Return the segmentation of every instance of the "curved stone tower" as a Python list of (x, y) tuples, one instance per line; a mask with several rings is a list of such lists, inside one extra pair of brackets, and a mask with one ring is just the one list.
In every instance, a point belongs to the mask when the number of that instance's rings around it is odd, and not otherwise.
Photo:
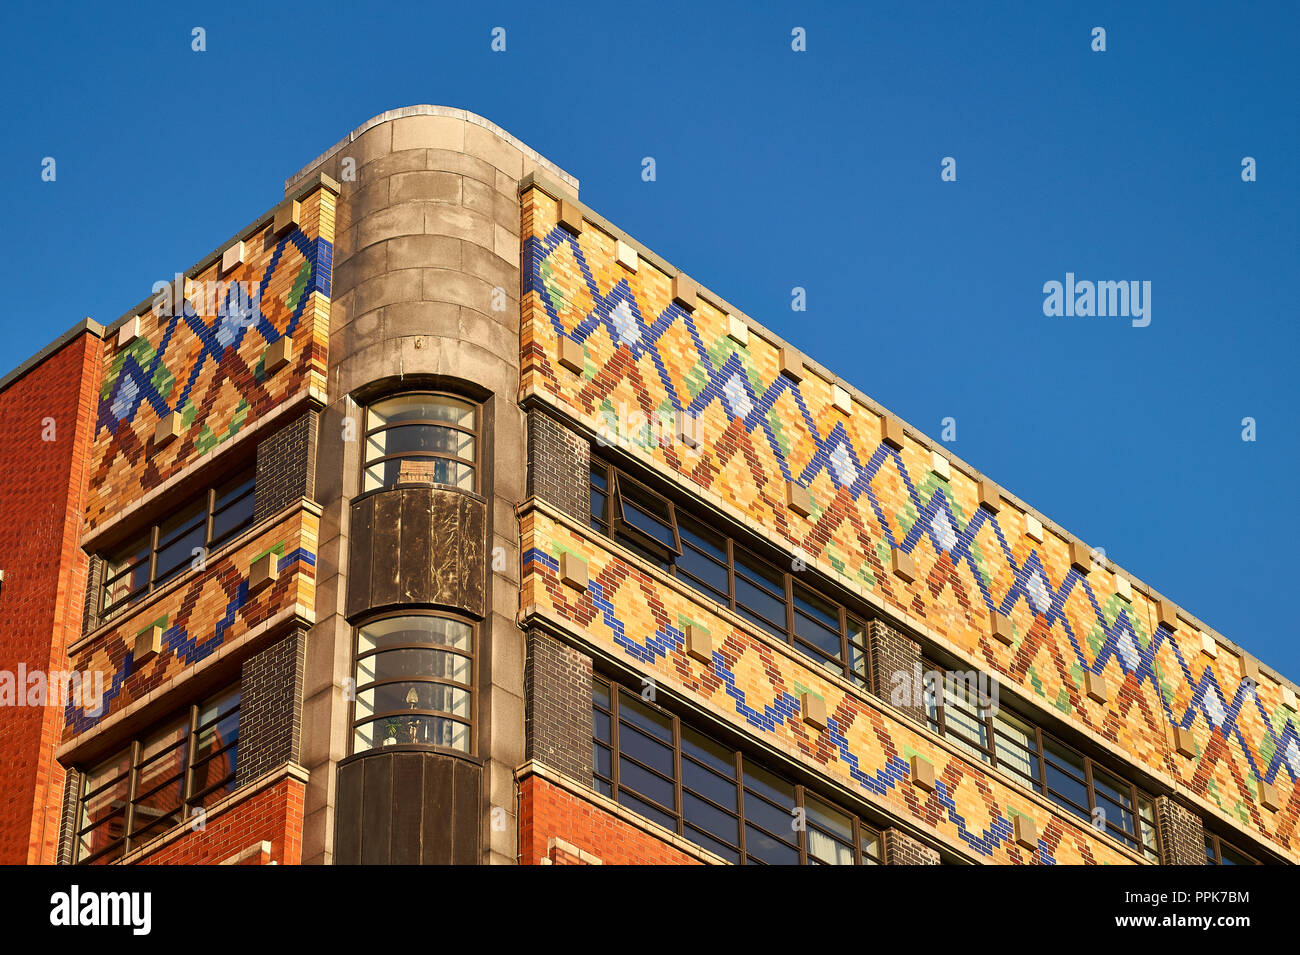
[[(322, 513), (320, 564), (339, 571), (320, 580), (305, 669), (302, 762), (310, 772), (303, 837), (303, 862), (514, 862), (517, 856), (514, 769), (524, 760), (523, 635), (515, 623), (519, 581), (518, 525), (514, 508), (524, 497), (525, 416), (520, 408), (520, 180), (538, 168), (577, 192), (576, 180), (488, 121), (459, 109), (418, 106), (385, 112), (362, 125), (286, 182), (286, 195), (315, 174), (324, 173), (341, 183), (337, 216), (328, 373), (329, 403), (319, 417), (316, 490)], [(354, 630), (374, 621), (388, 631), (420, 616), (469, 628), (467, 653), (416, 649), (408, 631), (408, 656), (436, 658), (449, 682), (426, 688), (439, 693), (438, 706), (412, 708), (458, 712), (466, 722), (399, 716), (388, 745), (362, 746), (393, 729), (392, 720), (353, 730), (362, 718), (387, 706), (355, 691), (365, 651), (354, 644)], [(457, 460), (437, 458), (377, 465), (363, 472), (362, 455), (406, 446), (401, 430), (376, 433), (367, 408), (392, 395), (433, 395), (422, 407), (463, 409), (465, 430), (455, 432)], [(418, 468), (444, 461), (463, 472), (457, 489), (428, 485)], [(404, 745), (411, 733), (464, 749), (461, 757)], [(398, 682), (406, 663), (375, 664)]]

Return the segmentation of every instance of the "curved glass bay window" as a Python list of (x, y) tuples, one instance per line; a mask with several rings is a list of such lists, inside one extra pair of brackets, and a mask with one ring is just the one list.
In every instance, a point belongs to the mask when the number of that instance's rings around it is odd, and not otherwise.
[(451, 617), (424, 614), (381, 618), (358, 628), (356, 649), (353, 753), (394, 745), (412, 745), (450, 749), (464, 753), (472, 753), (474, 630), (471, 624)]
[(475, 404), (450, 396), (431, 393), (411, 393), (376, 401), (367, 408), (364, 456), (363, 492), (400, 484), (440, 484), (470, 491), (476, 490), (477, 410)]

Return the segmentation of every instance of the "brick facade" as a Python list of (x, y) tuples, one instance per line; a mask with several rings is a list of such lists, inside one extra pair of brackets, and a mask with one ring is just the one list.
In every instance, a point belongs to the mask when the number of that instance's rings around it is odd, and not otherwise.
[(938, 852), (913, 838), (897, 828), (888, 828), (883, 834), (885, 865), (937, 865), (941, 861)]
[(1161, 854), (1161, 863), (1165, 865), (1204, 865), (1206, 860), (1205, 835), (1201, 819), (1193, 812), (1168, 797), (1161, 796), (1156, 800), (1156, 812)]
[(5, 765), (0, 781), (0, 804), (7, 808), (0, 822), (0, 864), (56, 862), (64, 771), (53, 755), (63, 727), (63, 701), (29, 698), (27, 686), (17, 686), (17, 672), (48, 674), (71, 669), (66, 648), (80, 636), (87, 561), (79, 545), (82, 503), (86, 487), (101, 343), (96, 329), (65, 335), (61, 345), (0, 387), (0, 542), (0, 618), (4, 634), (0, 644), (0, 671), (11, 675), (15, 699), (7, 701), (0, 724), (0, 753)]
[(298, 762), (301, 733), (301, 703), (306, 651), (306, 631), (298, 630), (244, 661), (241, 670), (239, 753), (237, 785), (244, 785), (285, 764)]
[(318, 414), (309, 411), (259, 442), (257, 448), (255, 522), (275, 514), (299, 500), (313, 500), (315, 496), (315, 463), (318, 423)]
[(590, 443), (545, 412), (530, 409), (527, 420), (528, 463), (527, 494), (546, 500), (562, 511), (576, 518), (585, 519), (589, 511)]
[[(925, 668), (919, 644), (896, 629), (881, 621), (875, 620), (868, 625), (868, 631), (872, 692), (881, 699), (894, 705), (900, 713), (923, 725), (927, 722), (924, 701), (916, 699), (914, 673)], [(895, 705), (899, 682), (911, 691), (904, 695), (905, 705)]]
[(533, 775), (522, 780), (519, 785), (520, 863), (525, 865), (548, 864), (591, 864), (574, 853), (575, 848), (608, 865), (686, 865), (701, 864), (699, 859), (539, 776)]
[(173, 839), (164, 838), (156, 848), (151, 847), (133, 860), (140, 865), (199, 865), (232, 864), (250, 850), (265, 842), (270, 842), (270, 852), (264, 856), (255, 850), (250, 857), (260, 862), (287, 865), (301, 864), (301, 831), (306, 785), (299, 779), (290, 777), (248, 795), (221, 812), (208, 815), (201, 830), (189, 831)]
[(592, 778), (592, 661), (589, 657), (561, 643), (552, 636), (537, 630), (529, 630), (526, 640), (526, 658), (524, 671), (526, 759), (538, 761), (584, 785), (590, 785)]

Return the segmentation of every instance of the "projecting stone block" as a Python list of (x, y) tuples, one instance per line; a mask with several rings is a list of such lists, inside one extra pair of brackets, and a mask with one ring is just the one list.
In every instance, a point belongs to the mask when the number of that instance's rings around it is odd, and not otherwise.
[(837, 384), (832, 386), (832, 402), (834, 407), (841, 412), (845, 414), (852, 414), (852, 399), (850, 393), (840, 385)]
[(117, 343), (119, 348), (124, 347), (140, 335), (140, 318), (137, 316), (126, 320), (119, 326), (117, 338)]
[(1115, 579), (1115, 591), (1118, 596), (1127, 601), (1132, 602), (1132, 585), (1129, 579), (1118, 575)]
[(582, 207), (575, 201), (561, 199), (558, 205), (558, 223), (565, 229), (575, 235), (581, 235), (584, 225), (584, 217)]
[(1104, 676), (1086, 671), (1084, 675), (1085, 692), (1094, 702), (1105, 703), (1109, 700), (1109, 688)]
[(588, 586), (588, 566), (587, 561), (570, 552), (565, 552), (560, 555), (559, 564), (559, 576), (563, 584), (578, 590), (585, 591)]
[(804, 376), (804, 367), (802, 355), (793, 348), (781, 347), (779, 353), (780, 373), (796, 383), (800, 382)]
[(697, 288), (695, 282), (684, 275), (679, 274), (672, 279), (672, 300), (683, 309), (688, 312), (692, 312), (697, 308), (698, 300)]
[(299, 227), (301, 219), (301, 204), (296, 200), (286, 200), (275, 209), (272, 230), (274, 236), (278, 237)]
[(685, 629), (685, 637), (684, 641), (686, 654), (693, 659), (706, 664), (712, 664), (712, 642), (710, 633), (697, 625), (693, 624), (688, 624)]
[(161, 642), (164, 631), (162, 625), (155, 624), (137, 634), (133, 649), (133, 665), (137, 667), (151, 659), (161, 651)]
[(951, 468), (950, 463), (945, 456), (936, 451), (931, 451), (931, 469), (934, 474), (945, 481), (950, 481), (951, 477)]
[(1158, 616), (1158, 625), (1172, 631), (1177, 628), (1177, 607), (1172, 601), (1162, 598), (1158, 602), (1157, 608)]
[(916, 571), (914, 561), (910, 554), (905, 553), (896, 547), (891, 550), (891, 569), (894, 575), (908, 583), (912, 583), (916, 578)]
[(626, 242), (621, 240), (617, 240), (616, 253), (616, 261), (624, 267), (633, 272), (638, 271), (639, 265), (639, 255), (636, 249)]
[(991, 611), (989, 624), (991, 636), (999, 642), (1008, 646), (1013, 643), (1013, 629), (1010, 619), (1005, 615), (997, 611)]
[(1016, 814), (1013, 818), (1013, 832), (1015, 843), (1023, 848), (1036, 851), (1038, 847), (1038, 837), (1037, 826), (1034, 820), (1026, 816)]
[(700, 438), (700, 428), (699, 419), (682, 410), (676, 413), (676, 441), (689, 448), (694, 449), (699, 446)]
[(1278, 792), (1276, 785), (1268, 783), (1262, 780), (1257, 781), (1257, 799), (1261, 806), (1271, 812), (1277, 812), (1281, 807)]
[(1194, 736), (1190, 730), (1181, 726), (1177, 726), (1172, 729), (1174, 749), (1180, 755), (1192, 759), (1196, 754), (1196, 749)]
[(264, 369), (267, 375), (272, 375), (288, 365), (291, 361), (293, 356), (293, 341), (288, 335), (283, 335), (266, 348), (264, 354)]
[(883, 443), (897, 450), (902, 450), (905, 438), (902, 424), (898, 419), (885, 414), (881, 419), (881, 439)]
[(273, 551), (262, 555), (252, 562), (249, 571), (249, 593), (255, 593), (275, 582), (278, 578), (279, 573), (278, 564), (279, 558)]
[(1035, 541), (1041, 544), (1044, 540), (1044, 529), (1040, 520), (1032, 514), (1025, 514), (1025, 521), (1026, 535)]
[(246, 259), (245, 242), (239, 241), (225, 250), (222, 256), (220, 268), (221, 273), (226, 274), (244, 263)]
[(574, 373), (581, 375), (585, 368), (585, 350), (580, 343), (568, 337), (559, 339), (559, 362), (561, 366)]
[(926, 792), (933, 792), (935, 788), (935, 772), (933, 764), (919, 756), (913, 755), (909, 762), (909, 771), (912, 784)]
[(979, 501), (980, 506), (991, 513), (996, 514), (1002, 509), (1001, 489), (995, 484), (987, 480), (980, 480), (978, 485)]
[(823, 697), (805, 691), (801, 694), (800, 703), (800, 711), (803, 722), (819, 730), (824, 730), (827, 725), (827, 713), (825, 701)]
[(1244, 655), (1240, 659), (1241, 671), (1243, 680), (1251, 680), (1257, 687), (1260, 683), (1261, 679), (1258, 662), (1255, 658)]
[(1072, 539), (1069, 543), (1070, 563), (1073, 568), (1086, 575), (1092, 570), (1092, 562), (1091, 549), (1084, 543)]
[(728, 313), (726, 317), (727, 331), (728, 336), (739, 345), (747, 347), (749, 343), (749, 333), (747, 325), (741, 320), (735, 316)]
[(155, 430), (155, 448), (166, 446), (182, 434), (182, 418), (179, 411), (173, 411), (158, 421)]
[(810, 492), (807, 488), (794, 482), (787, 482), (786, 486), (787, 494), (787, 507), (801, 517), (808, 517), (812, 509), (812, 502)]

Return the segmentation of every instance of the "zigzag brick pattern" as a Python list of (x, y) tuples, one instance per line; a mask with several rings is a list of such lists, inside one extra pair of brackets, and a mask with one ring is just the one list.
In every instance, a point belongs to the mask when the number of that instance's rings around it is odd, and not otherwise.
[[(335, 196), (325, 188), (302, 199), (300, 226), (276, 238), (270, 224), (245, 242), (247, 261), (223, 276), (217, 262), (195, 277), (182, 305), (160, 316), (148, 310), (140, 318), (140, 336), (120, 344), (116, 335), (106, 342), (86, 512), (88, 529), (93, 529), (270, 410), (309, 388), (324, 394), (326, 368)], [(288, 335), (294, 343), (291, 363), (272, 374), (264, 367), (265, 348)], [(158, 422), (173, 412), (180, 413), (181, 435), (166, 444), (157, 443), (155, 432)], [(232, 287), (245, 289), (247, 296), (231, 291)]]
[[(1118, 844), (1049, 809), (1045, 804), (933, 741), (871, 698), (859, 696), (782, 647), (676, 590), (662, 579), (602, 548), (597, 540), (537, 510), (523, 516), (521, 546), (526, 575), (522, 604), (623, 657), (639, 670), (703, 703), (794, 757), (851, 788), (894, 815), (914, 819), (939, 832), (962, 849), (1004, 864), (1056, 864), (1133, 863), (1139, 859), (1120, 851)], [(568, 552), (588, 560), (590, 583), (585, 593), (564, 587), (558, 576), (559, 554)], [(707, 667), (685, 653), (685, 627), (689, 622), (710, 632), (715, 650)], [(805, 691), (824, 698), (829, 719), (824, 733), (811, 728), (799, 718), (799, 699)], [(1012, 815), (1033, 817), (1041, 834), (1037, 852), (1030, 852), (1014, 844)], [(910, 783), (909, 759), (916, 754), (935, 766), (936, 789), (928, 794)]]
[[(212, 561), (205, 570), (184, 575), (176, 587), (128, 612), (73, 655), (73, 667), (79, 671), (104, 673), (104, 699), (99, 713), (89, 712), (70, 701), (65, 711), (64, 740), (69, 740), (146, 695), (173, 677), (286, 610), (296, 608), (306, 620), (314, 615), (316, 554), (318, 543), (318, 518), (304, 509), (245, 543), (235, 551)], [(249, 594), (250, 565), (267, 552), (277, 555), (278, 580), (257, 593)], [(156, 623), (163, 628), (161, 652), (137, 668), (134, 659), (135, 636)]]
[[(1157, 608), (1138, 583), (1125, 598), (1113, 572), (1101, 566), (1086, 574), (1072, 566), (1069, 543), (1047, 530), (1041, 543), (1031, 536), (1028, 518), (1008, 501), (997, 514), (980, 507), (977, 481), (954, 467), (946, 478), (934, 470), (930, 450), (909, 436), (900, 451), (883, 441), (881, 419), (857, 401), (848, 414), (834, 405), (833, 385), (808, 368), (799, 382), (781, 372), (779, 350), (752, 327), (745, 347), (727, 336), (727, 316), (702, 295), (693, 313), (672, 300), (672, 280), (644, 257), (635, 273), (616, 261), (616, 240), (595, 227), (576, 235), (558, 225), (557, 202), (535, 187), (522, 195), (524, 245), (521, 350), (523, 395), (540, 399), (599, 433), (620, 433), (620, 421), (652, 421), (649, 434), (672, 434), (672, 418), (680, 412), (696, 418), (700, 447), (636, 437), (624, 445), (645, 462), (770, 538), (890, 613), (1033, 695), (1057, 715), (1117, 746), (1152, 772), (1185, 785), (1206, 807), (1294, 853), (1300, 850), (1300, 734), (1277, 683), (1245, 681), (1239, 659), (1223, 650), (1214, 659), (1201, 651), (1201, 634), (1180, 619), (1173, 630), (1157, 624)], [(989, 637), (988, 614), (996, 609), (1011, 619), (1014, 641), (1007, 647)], [(786, 481), (808, 488), (813, 505), (806, 519), (787, 507)], [(916, 581), (907, 584), (888, 570), (892, 547), (912, 556)], [(1175, 726), (1191, 730), (1197, 750), (1191, 758), (1176, 754), (1168, 736)], [(1083, 691), (1084, 673), (1102, 674), (1114, 692), (1098, 703)], [(1275, 814), (1258, 805), (1256, 780), (1276, 784), (1282, 804)], [(583, 370), (576, 373), (558, 362), (564, 338), (582, 346)]]

